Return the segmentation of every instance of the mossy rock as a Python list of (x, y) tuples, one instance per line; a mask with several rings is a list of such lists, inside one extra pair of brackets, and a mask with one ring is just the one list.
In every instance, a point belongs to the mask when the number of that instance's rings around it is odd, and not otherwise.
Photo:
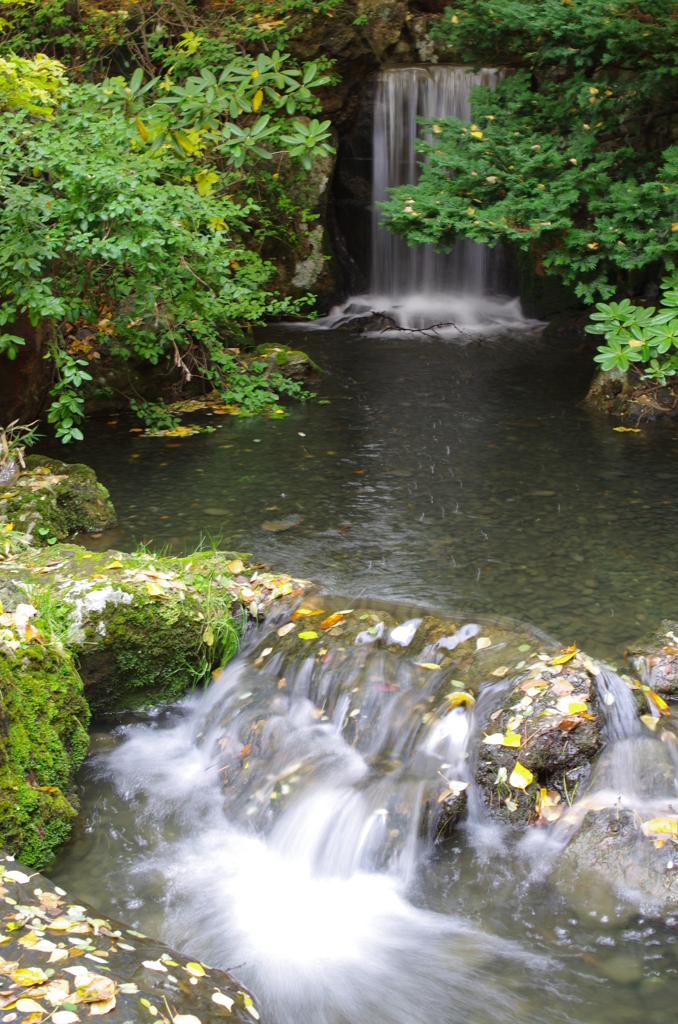
[(258, 360), (266, 362), (270, 370), (275, 370), (288, 379), (296, 381), (303, 381), (321, 374), (320, 367), (305, 353), (299, 350), (294, 350), (280, 343), (266, 343), (257, 347), (256, 351)]
[(665, 618), (660, 625), (628, 648), (625, 655), (627, 660), (644, 683), (665, 699), (678, 699), (678, 634), (678, 622)]
[(182, 558), (156, 557), (142, 551), (132, 555), (114, 551), (94, 553), (72, 543), (15, 557), (0, 586), (15, 594), (26, 586), (38, 615), (33, 624), (47, 635), (57, 636), (77, 658), (89, 706), (96, 718), (180, 700), (190, 687), (207, 680), (212, 669), (228, 661), (238, 649), (239, 638), (249, 622), (256, 621), (277, 598), (303, 592), (305, 583), (246, 567), (247, 555), (219, 551), (203, 552)]
[(97, 481), (94, 471), (83, 464), (69, 464), (43, 456), (31, 455), (26, 458), (26, 469), (13, 484), (0, 490), (0, 524), (13, 524), (13, 530), (28, 537), (31, 545), (48, 546), (79, 532), (97, 532), (112, 526), (116, 521), (116, 514), (107, 489)]
[(83, 685), (69, 653), (54, 646), (47, 646), (34, 638), (15, 649), (0, 641), (0, 845), (32, 867), (44, 866), (52, 859), (56, 848), (68, 838), (78, 805), (73, 790), (74, 774), (86, 756), (89, 740), (87, 730), (90, 714), (83, 692)]

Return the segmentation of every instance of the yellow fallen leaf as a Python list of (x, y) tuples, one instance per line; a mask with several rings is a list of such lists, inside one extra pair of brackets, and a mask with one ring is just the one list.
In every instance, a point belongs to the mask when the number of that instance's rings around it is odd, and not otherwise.
[[(115, 998), (115, 990), (116, 986), (114, 980), (110, 978), (95, 974), (89, 974), (86, 980), (83, 984), (77, 984), (76, 978), (77, 996), (77, 1002), (93, 1003), (107, 1002)], [(101, 1012), (108, 1012), (106, 1009)]]
[(565, 664), (573, 658), (577, 653), (577, 649), (576, 644), (567, 647), (563, 653), (555, 657), (551, 661), (551, 665), (561, 665)]
[(14, 492), (7, 493), (2, 495), (2, 500), (6, 500), (17, 496), (19, 492), (16, 491)]
[(283, 583), (281, 589), (281, 596), (285, 596), (289, 595), (292, 591), (292, 585), (289, 583)]
[(476, 649), (479, 650), (485, 649), (491, 646), (491, 639), (488, 637), (479, 637), (476, 641)]
[(568, 714), (576, 714), (588, 711), (587, 710), (587, 705), (582, 702), (570, 702), (568, 708)]
[(442, 667), (434, 663), (427, 662), (425, 663), (415, 663), (418, 667), (422, 667), (431, 670), (438, 670)]
[(504, 737), (503, 733), (493, 733), (495, 734), (486, 735), (483, 739), (482, 743), (489, 745), (504, 745)]
[(521, 745), (521, 739), (519, 734), (513, 732), (507, 728), (506, 732), (502, 739), (502, 745), (511, 748), (519, 749)]
[(301, 607), (295, 611), (292, 616), (293, 620), (295, 620), (301, 617), (313, 616), (316, 615), (323, 614), (323, 610), (303, 607)]
[(651, 731), (655, 731), (660, 719), (649, 714), (640, 715), (640, 719)]
[(238, 558), (231, 561), (227, 564), (227, 568), (232, 574), (236, 575), (242, 572), (244, 568), (244, 564), (242, 560)]
[(9, 532), (13, 531), (14, 527), (14, 523), (7, 523), (2, 526), (2, 530), (5, 532)]
[(310, 640), (314, 639), (318, 637), (318, 633), (312, 630), (308, 630), (299, 633), (298, 635), (300, 639), (305, 640)]
[(530, 785), (533, 780), (533, 774), (518, 761), (515, 765), (509, 780), (511, 786), (524, 790)]
[(678, 819), (666, 816), (651, 819), (651, 820), (642, 823), (641, 829), (644, 835), (650, 837), (659, 834), (666, 834), (678, 836)]
[(642, 688), (647, 700), (652, 702), (661, 712), (669, 712), (668, 704), (656, 693), (648, 686), (644, 685)]
[(108, 564), (109, 565), (104, 566), (104, 570), (113, 570), (122, 569), (123, 567), (122, 563), (118, 560), (115, 560)]
[(200, 963), (196, 962), (188, 962), (184, 968), (188, 973), (197, 978), (206, 976), (206, 972)]
[(640, 433), (642, 429), (638, 428), (634, 428), (619, 426), (612, 429), (616, 432), (631, 432)]
[(470, 693), (456, 691), (447, 695), (447, 699), (449, 703), (450, 708), (453, 708), (461, 704), (465, 704), (471, 707), (475, 704), (475, 699)]
[(155, 583), (151, 581), (146, 582), (147, 593), (151, 596), (157, 596), (161, 597), (165, 596), (165, 591), (160, 585)]
[(52, 963), (64, 959), (68, 959), (69, 955), (69, 951), (66, 949), (62, 949), (56, 948), (51, 954), (48, 963)]
[(48, 980), (48, 976), (41, 968), (35, 967), (29, 967), (25, 968), (18, 968), (11, 973), (12, 980), (17, 984), (24, 987), (28, 987), (40, 984)]

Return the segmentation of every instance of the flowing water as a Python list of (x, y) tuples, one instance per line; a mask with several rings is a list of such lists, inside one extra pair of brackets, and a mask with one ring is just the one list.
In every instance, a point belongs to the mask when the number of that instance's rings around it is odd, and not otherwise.
[[(554, 335), (548, 340), (522, 318), (519, 305), (488, 296), (494, 256), (464, 243), (446, 257), (411, 253), (376, 227), (374, 293), (339, 311), (330, 325), (361, 309), (384, 309), (403, 327), (450, 321), (472, 327), (438, 336), (294, 330), (293, 345), (308, 350), (325, 371), (320, 403), (291, 408), (285, 421), (200, 419), (215, 431), (188, 439), (140, 438), (124, 417), (90, 428), (80, 455), (109, 487), (120, 517), (118, 528), (82, 541), (95, 548), (128, 547), (135, 539), (189, 549), (207, 532), (280, 568), (317, 580), (324, 608), (375, 607), (401, 623), (389, 637), (402, 651), (382, 650), (377, 626), (320, 658), (274, 654), (261, 665), (266, 626), (206, 692), (93, 733), (92, 753), (79, 777), (83, 810), (76, 833), (51, 874), (57, 883), (143, 930), (233, 973), (252, 989), (269, 1024), (430, 1024), (667, 1022), (674, 1018), (678, 969), (673, 844), (658, 847), (633, 827), (634, 816), (676, 812), (677, 730), (672, 718), (653, 734), (639, 725), (631, 692), (611, 665), (602, 665), (594, 683), (606, 716), (606, 745), (588, 786), (553, 826), (533, 828), (522, 838), (487, 817), (472, 775), (482, 749), (476, 721), (481, 709), (503, 700), (524, 660), (505, 679), (479, 680), (476, 705), (447, 708), (435, 681), (407, 651), (427, 605), (465, 622), (422, 656), (427, 663), (464, 649), (483, 628), (528, 638), (531, 651), (555, 649), (546, 632), (618, 664), (634, 635), (675, 610), (676, 550), (669, 542), (678, 492), (675, 427), (644, 424), (638, 433), (614, 433), (612, 423), (579, 407), (591, 375), (591, 353), (580, 337)], [(375, 194), (412, 174), (411, 132), (415, 114), (465, 113), (470, 75), (443, 68), (384, 72), (377, 88)], [(439, 801), (467, 786), (466, 814), (456, 829), (439, 830)]]

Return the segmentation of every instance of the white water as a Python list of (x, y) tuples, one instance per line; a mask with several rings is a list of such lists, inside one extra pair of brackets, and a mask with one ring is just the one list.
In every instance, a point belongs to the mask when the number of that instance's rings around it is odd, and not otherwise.
[(369, 294), (353, 297), (333, 310), (318, 326), (340, 326), (352, 318), (372, 312), (382, 313), (402, 328), (419, 330), (437, 327), (438, 332), (452, 337), (477, 328), (516, 329), (536, 324), (523, 318), (518, 299), (502, 297), (503, 255), (500, 245), (494, 249), (460, 238), (449, 253), (437, 253), (432, 245), (414, 247), (381, 226), (382, 214), (378, 204), (390, 197), (387, 189), (418, 181), (420, 156), (415, 150), (414, 139), (424, 134), (416, 119), (453, 116), (463, 121), (471, 121), (470, 90), (477, 85), (495, 87), (499, 72), (488, 68), (475, 73), (463, 67), (431, 66), (391, 68), (379, 73), (374, 101), (372, 202), (372, 262)]

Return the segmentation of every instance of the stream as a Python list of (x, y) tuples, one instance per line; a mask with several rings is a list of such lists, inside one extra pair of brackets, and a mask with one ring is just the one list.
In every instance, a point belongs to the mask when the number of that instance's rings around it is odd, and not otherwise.
[[(676, 919), (616, 877), (574, 868), (559, 827), (531, 829), (523, 838), (486, 819), (471, 798), (465, 822), (436, 847), (424, 827), (427, 789), (438, 776), (462, 776), (474, 742), (473, 713), (461, 707), (424, 725), (406, 649), (395, 659), (368, 645), (351, 648), (340, 668), (274, 655), (262, 666), (254, 657), (266, 641), (265, 631), (251, 636), (242, 653), (208, 688), (169, 710), (160, 708), (93, 731), (91, 753), (79, 776), (82, 807), (79, 826), (50, 874), (55, 882), (109, 913), (213, 965), (229, 969), (253, 990), (270, 1024), (415, 1024), (427, 1022), (665, 1022), (674, 1017), (678, 952)], [(140, 438), (123, 417), (90, 427), (78, 454), (109, 488), (121, 521), (113, 531), (81, 540), (91, 548), (126, 548), (140, 540), (188, 551), (208, 535), (274, 566), (317, 580), (323, 609), (362, 608), (385, 609), (400, 622), (424, 607), (530, 633), (533, 652), (554, 650), (548, 634), (621, 666), (625, 644), (675, 609), (674, 584), (678, 556), (667, 542), (678, 492), (674, 426), (643, 425), (640, 433), (615, 433), (614, 422), (580, 408), (591, 374), (591, 355), (574, 336), (547, 341), (535, 330), (455, 342), (419, 336), (365, 338), (356, 334), (284, 330), (282, 339), (306, 350), (326, 370), (319, 403), (291, 407), (285, 420), (210, 418), (216, 432), (186, 439)], [(667, 762), (669, 744), (619, 728), (601, 758), (597, 789), (637, 809), (676, 799), (675, 769)], [(252, 724), (263, 727), (260, 759), (250, 765), (242, 738)], [(668, 781), (660, 793), (642, 784), (648, 764)], [(348, 709), (359, 701), (362, 732)], [(669, 843), (661, 870), (673, 872)]]

